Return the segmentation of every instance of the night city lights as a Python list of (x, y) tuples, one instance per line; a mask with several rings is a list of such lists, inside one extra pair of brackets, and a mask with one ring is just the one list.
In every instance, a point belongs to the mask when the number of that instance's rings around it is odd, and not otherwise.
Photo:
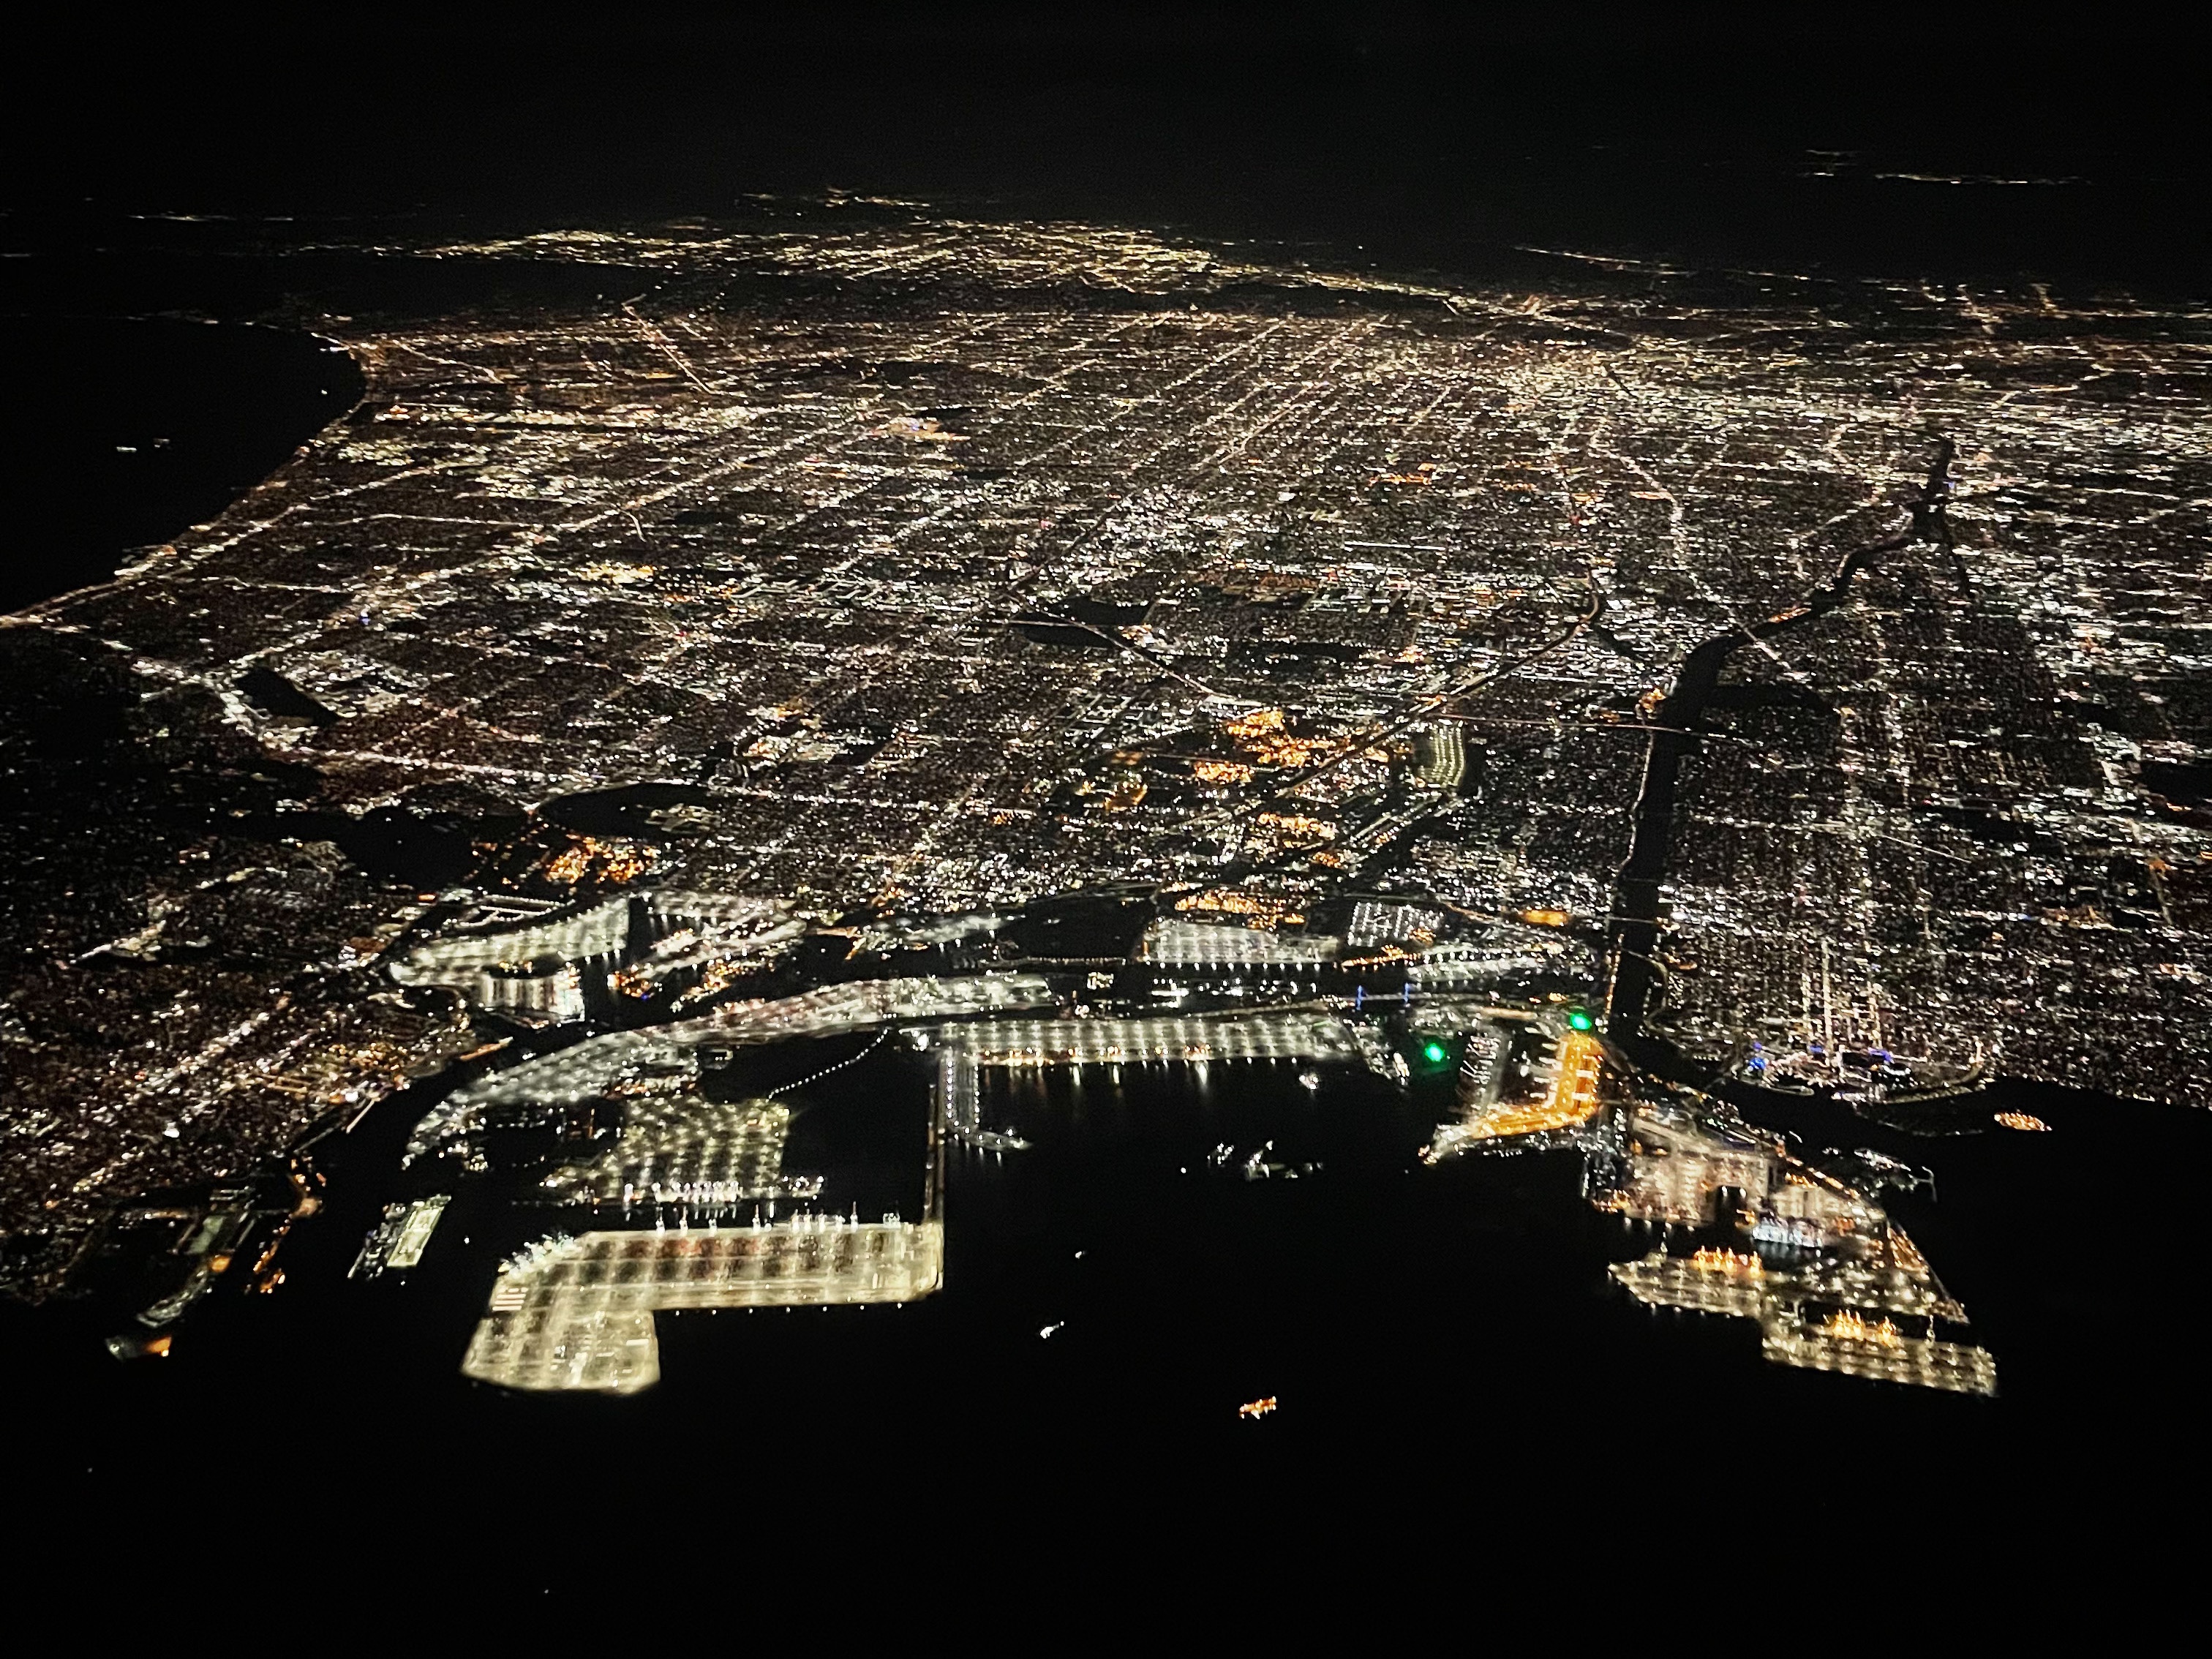
[(1393, 1546), (1392, 1589), (1473, 1528), (1479, 1554), (1573, 1539), (1577, 1576), (1686, 1613), (1650, 1553), (1794, 1566), (1823, 1604), (1935, 1572), (1971, 1601), (1981, 1550), (2071, 1568), (2066, 1519), (2178, 1513), (2201, 1456), (2191, 1281), (2212, 1105), (2212, 385), (2194, 59), (2109, 26), (1544, 11), (896, 13), (832, 3), (819, 13), (387, 21), (121, 22), (33, 60), (78, 106), (21, 126), (0, 232), (0, 361), (27, 431), (4, 449), (13, 559), (0, 562), (0, 1332), (30, 1530), (149, 1602), (115, 1630), (170, 1640), (172, 1605), (215, 1598), (233, 1641), (298, 1597), (305, 1634), (407, 1574), (495, 1607), (643, 1607), (604, 1540), (650, 1535), (651, 1580), (817, 1609), (804, 1572), (919, 1529), (977, 1607), (1030, 1582), (1021, 1546), (1118, 1589), (1087, 1528), (1302, 1606), (1291, 1548)]

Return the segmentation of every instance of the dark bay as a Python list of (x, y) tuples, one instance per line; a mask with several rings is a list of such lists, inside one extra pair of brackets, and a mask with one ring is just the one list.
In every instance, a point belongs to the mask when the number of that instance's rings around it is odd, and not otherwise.
[[(2054, 1123), (2054, 1133), (1915, 1140), (1801, 1114), (1808, 1143), (1880, 1144), (1934, 1169), (1939, 1194), (1893, 1204), (2000, 1357), (2001, 1396), (1980, 1401), (1762, 1364), (1747, 1322), (1646, 1313), (1608, 1283), (1604, 1265), (1647, 1250), (1656, 1236), (1597, 1215), (1582, 1200), (1571, 1152), (1418, 1166), (1412, 1155), (1438, 1101), (1402, 1098), (1355, 1070), (1310, 1093), (1283, 1067), (1000, 1081), (985, 1109), (1036, 1143), (1027, 1154), (959, 1157), (951, 1173), (945, 1289), (914, 1305), (662, 1316), (662, 1383), (635, 1399), (514, 1396), (465, 1381), (457, 1365), (497, 1258), (558, 1218), (465, 1184), (418, 1271), (364, 1283), (344, 1272), (383, 1198), (425, 1186), (393, 1170), (404, 1130), (442, 1083), (387, 1102), (349, 1139), (319, 1148), (330, 1203), (284, 1246), (290, 1281), (273, 1297), (218, 1296), (195, 1313), (167, 1360), (118, 1365), (100, 1348), (116, 1305), (3, 1310), (11, 1419), (45, 1425), (18, 1462), (20, 1474), (102, 1510), (155, 1516), (210, 1486), (270, 1493), (301, 1468), (346, 1523), (446, 1534), (422, 1507), (454, 1475), (561, 1503), (584, 1468), (616, 1479), (623, 1446), (679, 1466), (645, 1487), (708, 1470), (751, 1492), (898, 1508), (945, 1483), (1044, 1497), (1069, 1479), (1230, 1479), (1212, 1500), (1235, 1509), (1261, 1492), (1369, 1480), (1381, 1490), (1589, 1490), (1623, 1478), (1648, 1502), (1698, 1476), (1680, 1459), (1714, 1437), (1755, 1442), (1778, 1468), (1844, 1460), (1890, 1490), (2030, 1491), (2090, 1447), (2118, 1475), (2189, 1410), (2191, 1322), (2168, 1275), (2195, 1232), (2182, 1189), (2212, 1145), (2212, 1122), (2054, 1091), (2007, 1091)], [(886, 1050), (810, 1097), (817, 1112), (864, 1115), (918, 1139), (928, 1087), (915, 1058)], [(1274, 1157), (1320, 1165), (1297, 1180), (1243, 1181), (1206, 1154), (1271, 1140)], [(1268, 1423), (1240, 1423), (1233, 1407), (1265, 1394), (1282, 1401)]]
[(14, 611), (108, 578), (126, 550), (160, 541), (215, 516), (358, 399), (363, 383), (343, 349), (297, 331), (193, 319), (52, 314), (0, 316), (0, 392), (18, 425), (19, 441), (0, 452), (0, 507), (9, 527), (7, 553), (0, 558), (0, 611)]

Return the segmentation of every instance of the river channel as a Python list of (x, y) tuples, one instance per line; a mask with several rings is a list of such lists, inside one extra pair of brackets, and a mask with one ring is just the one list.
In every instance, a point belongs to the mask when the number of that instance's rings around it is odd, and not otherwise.
[(1609, 1036), (1643, 1066), (1678, 1081), (1710, 1085), (1713, 1068), (1690, 1060), (1647, 1026), (1654, 992), (1662, 984), (1655, 957), (1665, 925), (1662, 890), (1674, 843), (1679, 778), (1683, 763), (1705, 740), (1704, 720), (1719, 690), (1721, 675), (1736, 652), (1826, 616), (1848, 602), (1854, 578), (1875, 560), (1922, 540), (1952, 546), (1945, 511), (1954, 446), (1942, 438), (1927, 481), (1905, 505), (1911, 522), (1897, 533), (1850, 552), (1829, 579), (1796, 605), (1778, 615), (1704, 641), (1691, 651), (1671, 692), (1656, 707), (1629, 855), (1620, 870), (1613, 911), (1613, 969), (1607, 1003)]

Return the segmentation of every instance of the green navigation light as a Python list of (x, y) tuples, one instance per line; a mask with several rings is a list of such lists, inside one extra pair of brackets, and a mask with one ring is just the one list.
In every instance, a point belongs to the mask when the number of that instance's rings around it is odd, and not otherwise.
[(1569, 1013), (1568, 1022), (1571, 1029), (1578, 1032), (1586, 1032), (1591, 1030), (1594, 1025), (1593, 1018), (1587, 1012), (1577, 1010)]
[(1441, 1063), (1447, 1058), (1448, 1050), (1443, 1043), (1432, 1041), (1425, 1045), (1424, 1051), (1426, 1059), (1432, 1064)]

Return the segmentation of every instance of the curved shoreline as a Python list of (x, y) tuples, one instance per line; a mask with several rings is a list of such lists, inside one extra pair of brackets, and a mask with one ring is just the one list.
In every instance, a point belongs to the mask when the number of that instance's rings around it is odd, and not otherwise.
[(16, 313), (1, 323), (37, 344), (16, 367), (21, 394), (64, 410), (44, 448), (26, 459), (15, 508), (17, 518), (46, 521), (46, 558), (9, 573), (2, 625), (39, 624), (76, 599), (109, 589), (176, 538), (228, 512), (360, 405), (370, 389), (368, 371), (344, 343), (315, 331), (256, 322), (138, 314)]

